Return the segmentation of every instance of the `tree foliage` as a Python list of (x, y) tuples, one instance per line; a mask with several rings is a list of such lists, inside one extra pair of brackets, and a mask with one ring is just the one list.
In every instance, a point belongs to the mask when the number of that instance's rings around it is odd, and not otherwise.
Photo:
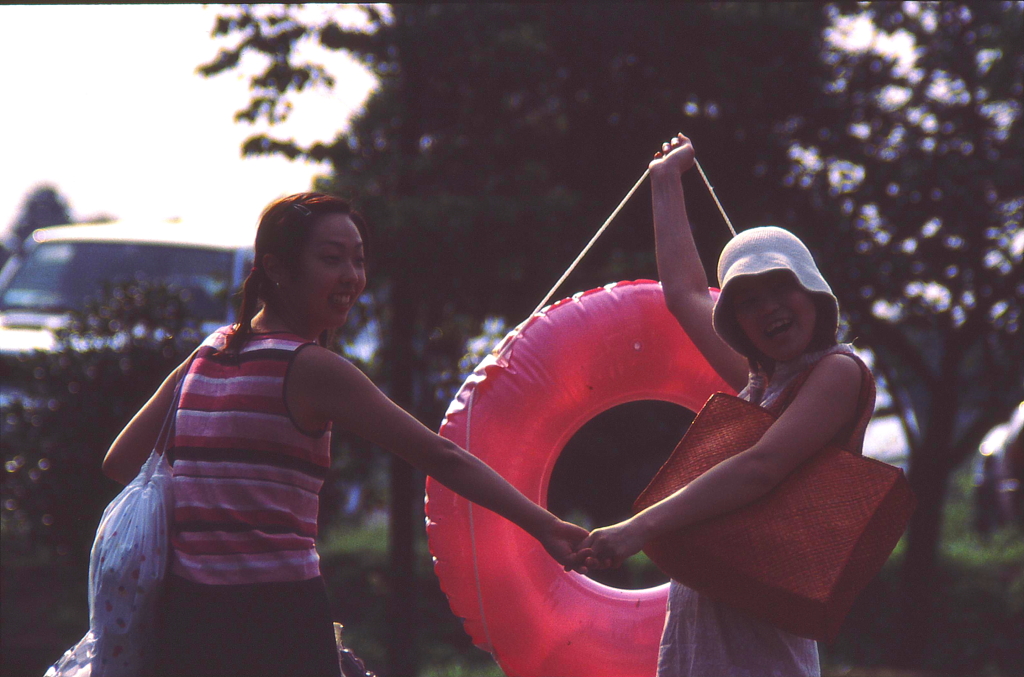
[(820, 250), (854, 334), (876, 354), (875, 364), (894, 396), (895, 407), (905, 424), (910, 450), (910, 481), (920, 501), (909, 532), (903, 603), (907, 616), (897, 658), (903, 665), (918, 665), (925, 659), (942, 505), (951, 471), (976, 451), (986, 431), (1006, 419), (1024, 396), (1024, 345), (1020, 333), (1024, 258), (1024, 136), (1021, 124), (1021, 96), (1024, 85), (1023, 11), (1020, 3), (965, 3), (943, 2), (832, 6), (821, 57), (827, 69), (822, 93), (805, 112), (780, 122), (780, 133), (789, 138), (791, 165), (781, 180), (798, 194), (789, 196), (800, 221), (818, 226), (804, 229), (805, 238)]
[(66, 199), (60, 193), (56, 187), (50, 184), (40, 184), (32, 189), (25, 197), (15, 220), (11, 225), (12, 236), (11, 251), (16, 252), (21, 251), (22, 244), (34, 229), (70, 223), (72, 219), (71, 211)]
[[(725, 3), (631, 4), (440, 4), (364, 7), (367, 27), (345, 27), (327, 12), (312, 20), (292, 6), (226, 8), (214, 31), (235, 41), (200, 71), (209, 76), (237, 67), (243, 54), (261, 54), (267, 67), (252, 79), (253, 95), (238, 119), (273, 124), (287, 117), (293, 93), (333, 82), (324, 67), (297, 59), (297, 46), (307, 42), (352, 54), (375, 73), (380, 84), (345, 133), (305, 146), (261, 132), (245, 142), (244, 152), (328, 160), (333, 173), (317, 185), (354, 197), (377, 230), (371, 283), (381, 311), (381, 377), (399, 401), (435, 425), (460, 377), (457, 360), (488, 317), (515, 324), (529, 312), (635, 180), (660, 142), (679, 129), (687, 133), (731, 218), (740, 228), (776, 222), (794, 231), (811, 246), (840, 298), (849, 335), (871, 351), (911, 435), (911, 478), (921, 502), (906, 566), (910, 605), (924, 610), (947, 474), (1023, 394), (1019, 332), (1021, 294), (1021, 3)], [(562, 293), (655, 273), (649, 209), (635, 199)], [(683, 177), (696, 236), (709, 274), (728, 235), (695, 173)], [(904, 630), (923, 638), (923, 611)], [(874, 41), (840, 40), (853, 26)], [(915, 50), (913, 63), (898, 55), (900, 45)]]
[[(244, 143), (247, 154), (275, 153), (330, 161), (334, 174), (320, 186), (354, 196), (376, 229), (372, 282), (381, 288), (407, 283), (414, 291), (427, 352), (447, 352), (450, 362), (464, 352), (464, 340), (491, 314), (516, 322), (527, 314), (643, 170), (651, 154), (669, 130), (684, 125), (709, 149), (708, 172), (724, 177), (742, 173), (768, 187), (767, 172), (752, 167), (783, 167), (785, 149), (771, 142), (771, 119), (793, 112), (795, 78), (805, 97), (813, 94), (813, 64), (801, 56), (810, 50), (819, 13), (799, 3), (781, 6), (665, 7), (605, 5), (597, 12), (583, 5), (395, 5), (387, 12), (365, 7), (368, 29), (343, 28), (330, 19), (304, 25), (297, 8), (234, 7), (218, 20), (216, 32), (238, 40), (200, 71), (209, 76), (235, 66), (243, 52), (263, 54), (267, 68), (252, 79), (258, 119), (271, 124), (287, 115), (290, 94), (325, 81), (317, 64), (288, 62), (303, 39), (352, 53), (374, 72), (381, 84), (345, 134), (306, 146), (258, 133)], [(637, 203), (623, 214), (628, 224), (611, 233), (590, 267), (577, 274), (566, 292), (603, 284), (626, 275), (653, 275), (652, 239), (645, 209)], [(718, 217), (708, 210), (707, 240), (717, 247), (728, 236)], [(737, 216), (751, 222), (765, 214), (764, 206), (736, 199)], [(697, 27), (712, 23), (718, 27), (712, 42)], [(724, 141), (729, 153), (716, 151)]]
[(57, 350), (3, 358), (4, 383), (9, 389), (0, 414), (2, 456), (5, 466), (0, 492), (3, 509), (0, 515), (5, 547), (70, 556), (86, 563), (99, 514), (120, 488), (101, 474), (102, 457), (117, 434), (158, 387), (165, 376), (199, 343), (198, 329), (179, 291), (158, 283), (137, 281), (110, 287), (82, 311), (73, 312), (70, 326), (59, 333)]
[[(809, 229), (809, 238), (835, 263), (830, 280), (839, 288), (850, 322), (869, 345), (883, 352), (883, 367), (902, 371), (894, 386), (908, 390), (916, 424), (910, 426), (912, 442), (930, 425), (930, 400), (948, 377), (958, 382), (971, 411), (1012, 406), (1020, 395), (1021, 371), (1000, 367), (1020, 363), (1020, 317), (1024, 287), (1020, 271), (1024, 253), (1021, 112), (1020, 100), (1024, 70), (1020, 7), (945, 3), (915, 8), (883, 3), (845, 13), (833, 7), (833, 36), (822, 55), (831, 72), (817, 107), (786, 123), (797, 129), (790, 150), (793, 165), (782, 181), (805, 191), (800, 204), (809, 218), (836, 225)], [(842, 47), (842, 37), (874, 27), (874, 43)], [(952, 359), (960, 374), (943, 370), (944, 355), (951, 352), (962, 358), (977, 351), (969, 365)], [(919, 55), (884, 53), (886, 43), (918, 49)], [(995, 383), (978, 383), (979, 369), (1001, 379)], [(968, 416), (957, 429), (958, 441), (973, 422)], [(973, 392), (978, 384), (987, 395)]]

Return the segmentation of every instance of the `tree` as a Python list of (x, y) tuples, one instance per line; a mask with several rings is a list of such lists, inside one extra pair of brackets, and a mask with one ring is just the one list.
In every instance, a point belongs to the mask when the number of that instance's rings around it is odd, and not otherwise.
[(800, 230), (822, 254), (850, 325), (877, 356), (876, 364), (893, 395), (910, 444), (909, 481), (920, 503), (908, 533), (908, 548), (903, 574), (903, 623), (893, 662), (908, 668), (925, 662), (943, 504), (950, 473), (975, 451), (986, 431), (1007, 418), (1024, 396), (1024, 344), (1020, 340), (1024, 201), (1024, 145), (1020, 104), (1024, 58), (1020, 3), (844, 4), (827, 8), (833, 22), (821, 55), (829, 71), (816, 106), (785, 122), (792, 166), (783, 181), (801, 194), (794, 202), (793, 222), (836, 225)]
[(85, 572), (91, 544), (102, 509), (120, 488), (101, 474), (101, 461), (112, 440), (167, 376), (199, 342), (198, 323), (183, 292), (141, 280), (109, 286), (82, 311), (71, 311), (71, 326), (58, 332), (55, 351), (3, 356), (2, 364), (5, 384), (13, 387), (0, 410), (1, 450), (6, 471), (0, 482), (0, 498), (5, 508), (0, 516), (5, 548), (20, 548), (37, 557), (40, 553), (66, 556)]
[(72, 220), (70, 208), (66, 200), (55, 186), (48, 184), (40, 184), (32, 189), (24, 199), (18, 216), (12, 225), (12, 235), (15, 242), (11, 248), (13, 252), (20, 252), (24, 241), (35, 229), (68, 223)]
[[(255, 96), (239, 118), (272, 122), (286, 115), (289, 93), (330, 79), (320, 66), (293, 63), (293, 46), (306, 39), (353, 53), (376, 72), (382, 85), (346, 134), (305, 147), (260, 133), (246, 142), (245, 151), (328, 159), (335, 175), (320, 185), (356, 195), (381, 232), (376, 274), (385, 311), (385, 366), (393, 395), (426, 420), (438, 420), (446, 397), (434, 397), (466, 337), (486, 315), (522, 319), (623, 193), (661, 139), (684, 125), (736, 224), (779, 223), (802, 235), (828, 270), (853, 335), (870, 350), (906, 424), (912, 447), (910, 478), (922, 505), (911, 526), (904, 578), (905, 635), (900, 663), (920, 664), (945, 484), (950, 472), (1021, 396), (1020, 310), (1021, 216), (1021, 10), (1018, 4), (851, 4), (826, 5), (721, 3), (716, 5), (676, 6), (392, 6), (390, 14), (366, 8), (370, 31), (343, 29), (329, 19), (305, 25), (286, 9), (259, 16), (246, 9), (220, 19), (218, 32), (239, 35), (239, 42), (204, 69), (210, 74), (234, 67), (243, 51), (266, 55), (269, 67), (253, 81)], [(647, 211), (630, 206), (618, 226), (591, 257), (604, 263), (574, 274), (573, 290), (653, 271)], [(688, 175), (692, 216), (705, 261), (712, 265), (726, 236), (695, 175)], [(836, 40), (860, 16), (858, 27), (876, 40), (859, 47)], [(900, 41), (919, 55), (913, 65), (898, 57)]]
[[(704, 163), (715, 176), (736, 178), (720, 192), (736, 196), (737, 215), (754, 221), (768, 211), (767, 205), (738, 198), (752, 181), (771, 191), (768, 168), (785, 166), (784, 149), (771, 142), (771, 122), (792, 113), (813, 93), (813, 42), (824, 16), (811, 5), (792, 3), (777, 5), (548, 5), (392, 5), (389, 12), (364, 6), (369, 30), (343, 28), (330, 17), (307, 23), (294, 8), (233, 7), (218, 18), (214, 33), (237, 40), (199, 71), (208, 76), (237, 67), (243, 54), (262, 54), (267, 68), (251, 79), (252, 99), (236, 118), (273, 124), (287, 117), (290, 93), (334, 82), (322, 65), (297, 61), (296, 48), (306, 40), (351, 53), (374, 71), (381, 84), (345, 135), (306, 146), (258, 133), (245, 142), (243, 152), (329, 160), (334, 175), (317, 186), (353, 196), (376, 229), (372, 265), (375, 291), (383, 307), (380, 375), (392, 397), (435, 428), (458, 380), (457, 361), (486, 316), (523, 319), (647, 164), (653, 149), (683, 123), (710, 148), (722, 148)], [(410, 674), (416, 659), (409, 654), (412, 544), (416, 534), (413, 508), (422, 496), (406, 463), (392, 463), (392, 674)], [(630, 276), (652, 276), (654, 268), (649, 212), (633, 204), (623, 214), (624, 223), (600, 245), (604, 263), (576, 274), (571, 285), (583, 289)], [(727, 235), (710, 201), (694, 205), (695, 213), (714, 225), (702, 239), (717, 252)]]

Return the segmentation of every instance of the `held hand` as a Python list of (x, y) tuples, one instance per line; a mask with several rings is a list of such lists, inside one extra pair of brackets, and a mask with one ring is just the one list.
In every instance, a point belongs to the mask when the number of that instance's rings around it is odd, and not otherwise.
[(580, 557), (577, 551), (579, 545), (588, 535), (587, 530), (571, 523), (565, 522), (556, 518), (552, 520), (547, 527), (537, 538), (551, 556), (568, 571), (574, 570), (580, 573), (587, 573), (587, 556)]
[(652, 173), (670, 172), (679, 175), (690, 169), (693, 165), (695, 156), (693, 147), (689, 139), (680, 132), (668, 142), (662, 144), (661, 151), (655, 153), (654, 160), (650, 161), (649, 168)]
[(642, 549), (646, 541), (646, 537), (642, 532), (639, 524), (633, 520), (627, 520), (620, 523), (592, 531), (589, 536), (580, 543), (580, 550), (588, 549), (592, 551), (592, 555), (600, 564), (600, 568), (619, 567), (622, 562)]

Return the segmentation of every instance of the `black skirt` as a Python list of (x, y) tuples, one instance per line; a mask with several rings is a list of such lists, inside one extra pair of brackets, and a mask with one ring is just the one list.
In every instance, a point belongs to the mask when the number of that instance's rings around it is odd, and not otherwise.
[(160, 617), (159, 643), (154, 669), (158, 677), (341, 677), (331, 615), (323, 579), (319, 577), (299, 582), (267, 583), (244, 585), (208, 585), (191, 582), (169, 574)]

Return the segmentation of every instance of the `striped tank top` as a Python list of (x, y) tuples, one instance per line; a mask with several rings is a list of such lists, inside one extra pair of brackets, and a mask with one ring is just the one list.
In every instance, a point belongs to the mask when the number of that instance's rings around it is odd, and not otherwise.
[(174, 514), (173, 518), (171, 572), (188, 580), (206, 584), (243, 584), (308, 580), (319, 575), (319, 557), (316, 549), (318, 494), (330, 465), (330, 426), (314, 433), (300, 429), (288, 411), (284, 395), (289, 368), (298, 350), (313, 343), (289, 333), (254, 334), (238, 355), (224, 351), (231, 327), (223, 327), (202, 343), (185, 377), (176, 415), (173, 441), (167, 452), (173, 470)]

